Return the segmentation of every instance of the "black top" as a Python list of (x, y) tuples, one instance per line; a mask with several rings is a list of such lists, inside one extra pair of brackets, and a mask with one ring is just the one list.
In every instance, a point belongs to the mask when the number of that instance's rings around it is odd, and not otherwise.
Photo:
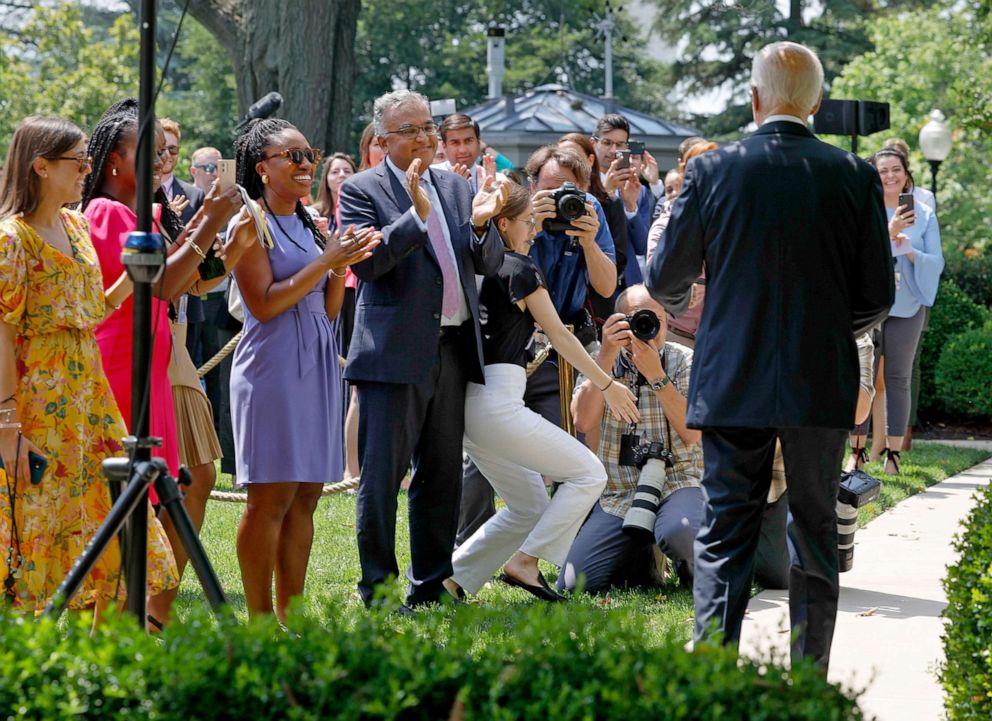
[(534, 330), (534, 318), (528, 310), (521, 310), (516, 304), (539, 288), (547, 286), (535, 262), (527, 256), (507, 251), (502, 265), (496, 276), (484, 278), (479, 298), (480, 303), (485, 309), (482, 314), (485, 320), (482, 326), (484, 361), (486, 365), (501, 363), (514, 364), (525, 368), (528, 361), (527, 352)]

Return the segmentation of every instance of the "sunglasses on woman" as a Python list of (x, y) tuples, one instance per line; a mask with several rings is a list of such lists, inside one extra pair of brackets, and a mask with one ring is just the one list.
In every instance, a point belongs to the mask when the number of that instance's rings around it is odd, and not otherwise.
[(93, 162), (93, 158), (90, 156), (57, 156), (55, 160), (68, 160), (78, 162), (78, 169), (80, 173), (92, 170)]
[(314, 165), (319, 163), (322, 156), (320, 149), (309, 148), (304, 149), (289, 149), (274, 153), (262, 159), (267, 160), (282, 157), (288, 157), (293, 164), (297, 165), (302, 164), (304, 157), (310, 163)]

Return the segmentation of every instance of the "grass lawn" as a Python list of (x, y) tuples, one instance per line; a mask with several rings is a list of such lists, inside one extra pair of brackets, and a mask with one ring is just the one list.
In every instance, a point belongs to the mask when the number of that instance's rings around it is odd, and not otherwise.
[[(355, 497), (347, 493), (321, 499), (315, 515), (316, 530), (304, 602), (304, 610), (318, 616), (328, 604), (359, 611), (362, 607), (355, 588), (359, 573), (354, 523)], [(990, 454), (983, 451), (917, 443), (913, 451), (902, 455), (902, 475), (898, 477), (885, 476), (881, 463), (869, 464), (867, 471), (883, 480), (883, 490), (879, 500), (862, 509), (859, 520), (862, 524), (906, 498), (987, 458)], [(579, 597), (570, 602), (595, 607), (609, 607), (635, 614), (641, 618), (645, 633), (656, 639), (673, 636), (687, 641), (691, 634), (693, 613), (691, 593), (673, 584), (663, 588), (617, 592), (607, 597)], [(243, 504), (210, 501), (202, 537), (208, 555), (216, 570), (230, 602), (239, 617), (247, 618), (236, 553), (236, 531), (243, 508)], [(475, 602), (499, 611), (508, 631), (522, 610), (535, 602), (524, 592), (493, 582), (481, 591)], [(176, 610), (181, 620), (194, 606), (206, 604), (194, 573), (187, 569)], [(409, 558), (406, 506), (401, 497), (397, 533), (397, 549), (400, 568), (407, 566)], [(230, 490), (230, 477), (220, 476), (217, 489)], [(555, 568), (545, 564), (544, 571), (550, 582), (556, 575)], [(400, 598), (404, 584), (397, 582), (396, 597)], [(486, 633), (499, 632), (497, 628), (487, 627)]]

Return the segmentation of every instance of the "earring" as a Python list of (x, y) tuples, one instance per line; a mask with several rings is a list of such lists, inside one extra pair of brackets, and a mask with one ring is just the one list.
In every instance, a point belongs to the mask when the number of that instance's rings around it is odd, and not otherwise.
[(115, 178), (118, 174), (118, 169), (115, 167), (113, 167), (111, 172), (112, 176), (115, 176)]
[(48, 179), (48, 173), (46, 172), (42, 174), (42, 178)]
[(261, 179), (262, 183), (266, 185), (269, 183), (269, 178), (267, 174), (262, 174)]

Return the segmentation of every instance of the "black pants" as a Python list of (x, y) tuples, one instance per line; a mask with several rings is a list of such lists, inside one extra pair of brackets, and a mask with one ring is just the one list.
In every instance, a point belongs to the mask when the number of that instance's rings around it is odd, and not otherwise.
[(789, 578), (791, 627), (796, 635), (792, 648), (793, 660), (806, 656), (825, 669), (828, 664), (839, 596), (837, 534), (835, 510), (846, 430), (806, 428), (770, 429), (740, 428), (711, 428), (703, 430), (705, 519), (695, 542), (694, 596), (696, 612), (696, 641), (709, 637), (713, 631), (722, 632), (725, 643), (735, 645), (739, 642), (742, 620), (748, 604), (761, 523), (769, 487), (776, 438), (781, 439), (787, 479), (790, 516), (788, 534), (794, 555)]
[(452, 574), (451, 559), (457, 526), (461, 485), (462, 446), (467, 375), (463, 359), (472, 329), (468, 324), (459, 331), (442, 336), (437, 360), (426, 383), (398, 384), (358, 381), (359, 403), (359, 453), (363, 473), (358, 491), (356, 521), (362, 576), (357, 587), (367, 607), (374, 602), (376, 587), (398, 574), (395, 546), (397, 498), (401, 483), (412, 461), (413, 471), (408, 498), (411, 565), (406, 574), (409, 581), (407, 603), (412, 606), (439, 600), (443, 592), (442, 582)]
[[(462, 492), (456, 544), (461, 545), (490, 518), (495, 514), (495, 493), (489, 482), (467, 455), (464, 460), (462, 483)], [(537, 413), (553, 424), (560, 426), (561, 420), (558, 367), (556, 357), (550, 357), (528, 378), (524, 399), (525, 406)]]

